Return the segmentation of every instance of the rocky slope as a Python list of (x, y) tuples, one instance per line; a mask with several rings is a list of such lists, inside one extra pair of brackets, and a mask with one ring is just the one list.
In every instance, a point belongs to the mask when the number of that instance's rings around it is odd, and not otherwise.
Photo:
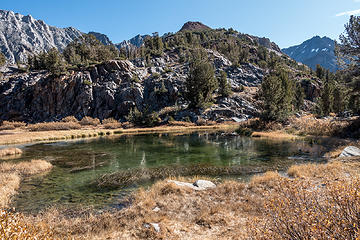
[[(217, 99), (216, 104), (206, 111), (194, 112), (187, 110), (187, 103), (183, 97), (185, 80), (189, 70), (188, 65), (178, 63), (178, 57), (174, 51), (168, 51), (164, 56), (152, 59), (152, 67), (145, 67), (145, 62), (140, 59), (133, 61), (110, 61), (90, 68), (86, 71), (74, 72), (66, 76), (55, 78), (44, 72), (36, 72), (21, 74), (8, 73), (0, 83), (0, 120), (19, 120), (36, 122), (43, 121), (58, 120), (69, 115), (73, 115), (79, 118), (90, 116), (102, 119), (112, 117), (125, 121), (131, 109), (137, 107), (140, 111), (146, 109), (157, 111), (169, 107), (175, 111), (170, 114), (177, 120), (189, 119), (196, 121), (201, 118), (219, 121), (234, 118), (245, 119), (257, 115), (256, 101), (253, 100), (251, 91), (247, 94), (240, 89), (242, 85), (253, 87), (257, 86), (262, 80), (264, 74), (263, 70), (249, 63), (236, 68), (231, 67), (231, 62), (216, 52), (208, 50), (208, 54), (217, 70), (224, 70), (228, 72), (229, 78), (234, 94), (228, 98)], [(134, 81), (136, 75), (140, 81)]]
[[(3, 75), (0, 79), (0, 120), (14, 120), (30, 122), (55, 121), (68, 116), (74, 116), (80, 119), (86, 116), (102, 119), (113, 117), (125, 122), (132, 109), (137, 109), (142, 112), (157, 112), (163, 122), (172, 117), (176, 120), (197, 122), (202, 119), (220, 122), (228, 120), (242, 121), (259, 115), (257, 91), (264, 77), (268, 72), (267, 63), (261, 62), (260, 45), (264, 46), (268, 55), (274, 54), (280, 63), (293, 72), (296, 80), (301, 82), (305, 90), (307, 100), (312, 101), (318, 94), (320, 86), (311, 76), (294, 61), (282, 53), (277, 45), (266, 38), (261, 38), (224, 29), (210, 30), (204, 32), (194, 31), (193, 38), (200, 42), (185, 43), (186, 33), (180, 31), (175, 34), (166, 35), (162, 39), (167, 45), (160, 53), (150, 54), (154, 49), (147, 49), (149, 56), (138, 57), (132, 60), (114, 60), (105, 62), (75, 71), (71, 69), (60, 77), (56, 77), (45, 71), (36, 71), (24, 73), (16, 69), (8, 68), (1, 70)], [(223, 98), (214, 94), (214, 104), (206, 110), (188, 110), (188, 103), (184, 97), (185, 93), (185, 81), (189, 72), (189, 62), (187, 53), (184, 49), (191, 48), (193, 44), (205, 51), (217, 74), (221, 71), (226, 71), (233, 93), (230, 97)], [(21, 38), (26, 37), (21, 34), (29, 33), (35, 39), (32, 43), (30, 38), (25, 38), (31, 46), (25, 51), (19, 51), (17, 56), (24, 57), (25, 53), (45, 50), (53, 46), (44, 38), (48, 37), (53, 39), (52, 43), (58, 43), (55, 36), (67, 31), (47, 26), (41, 21), (37, 21), (32, 18), (8, 12), (8, 18), (13, 20), (15, 25), (9, 25), (7, 32), (16, 32), (16, 29), (26, 29), (25, 33), (13, 34)], [(143, 44), (145, 36), (138, 36), (117, 46), (135, 50)], [(105, 44), (111, 44), (110, 40), (103, 34), (91, 33)], [(246, 51), (246, 60), (238, 61), (239, 57), (232, 51)], [(22, 49), (23, 44), (15, 41), (12, 49)], [(64, 43), (74, 37), (78, 37), (81, 33), (77, 31), (78, 35), (68, 35)], [(66, 45), (53, 45), (61, 49)], [(225, 43), (234, 50), (228, 50)], [(205, 40), (201, 42), (201, 33)], [(24, 24), (27, 20), (31, 24)], [(233, 63), (229, 59), (237, 62)]]
[(38, 53), (45, 50), (48, 50), (55, 47), (60, 50), (64, 49), (70, 42), (79, 37), (82, 33), (78, 30), (72, 27), (66, 28), (59, 28), (47, 25), (46, 23), (41, 20), (36, 20), (31, 16), (26, 16), (10, 11), (0, 10), (0, 48), (10, 62), (22, 61), (26, 61), (28, 54)]
[(334, 52), (335, 48), (335, 41), (327, 37), (322, 37), (316, 36), (306, 41), (299, 45), (283, 49), (281, 50), (292, 58), (297, 61), (305, 64), (313, 69), (316, 69), (316, 65), (319, 64), (326, 69), (328, 69), (333, 72), (338, 71), (337, 60)]

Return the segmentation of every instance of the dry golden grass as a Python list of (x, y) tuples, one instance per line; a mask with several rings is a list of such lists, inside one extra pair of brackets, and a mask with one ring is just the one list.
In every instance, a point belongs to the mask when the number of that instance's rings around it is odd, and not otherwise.
[(191, 122), (175, 121), (169, 121), (168, 125), (171, 126), (181, 126), (186, 127), (195, 126), (195, 124)]
[(279, 139), (292, 140), (299, 139), (300, 137), (296, 135), (295, 135), (280, 131), (273, 131), (271, 132), (253, 132), (251, 136), (254, 137), (268, 138), (273, 139)]
[(21, 182), (21, 178), (24, 176), (28, 176), (45, 172), (51, 170), (52, 166), (49, 162), (42, 160), (33, 160), (29, 162), (12, 163), (4, 162), (0, 164), (0, 209), (8, 206), (11, 200), (11, 197), (16, 194)]
[(0, 209), (8, 206), (9, 202), (10, 204), (11, 197), (17, 193), (17, 189), (19, 188), (21, 180), (20, 176), (16, 173), (0, 173)]
[(335, 161), (327, 164), (316, 164), (312, 163), (299, 165), (295, 165), (289, 168), (288, 170), (288, 174), (290, 177), (301, 178), (311, 178), (334, 179), (342, 177), (345, 177), (341, 175), (348, 173), (345, 170), (345, 166), (341, 162)]
[(4, 162), (0, 164), (0, 173), (11, 173), (15, 172), (25, 176), (37, 174), (48, 171), (52, 168), (52, 164), (46, 161), (42, 160), (31, 160), (30, 162), (26, 162), (14, 163)]
[(325, 136), (331, 136), (335, 135), (351, 123), (347, 121), (339, 121), (334, 118), (324, 119), (318, 119), (311, 115), (307, 115), (300, 118), (295, 118), (295, 117), (290, 119), (290, 127), (288, 127), (288, 131), (294, 131), (298, 135), (304, 135)]
[(32, 124), (27, 127), (28, 130), (31, 131), (52, 131), (67, 130), (80, 129), (81, 127), (81, 125), (79, 123), (75, 122), (49, 122), (47, 123), (42, 123)]
[(17, 148), (6, 148), (4, 149), (0, 149), (0, 157), (3, 157), (17, 155), (21, 155), (23, 153), (21, 149)]
[(3, 122), (0, 126), (0, 130), (12, 130), (18, 128), (25, 127), (26, 125), (27, 124), (23, 122), (13, 121), (3, 121)]

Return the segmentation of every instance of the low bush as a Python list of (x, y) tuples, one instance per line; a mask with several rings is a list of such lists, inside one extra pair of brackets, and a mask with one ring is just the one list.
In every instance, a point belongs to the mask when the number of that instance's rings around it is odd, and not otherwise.
[(107, 118), (109, 119), (104, 119), (102, 123), (103, 127), (106, 129), (115, 129), (122, 128), (122, 124), (117, 120), (113, 118)]
[(25, 127), (26, 125), (26, 123), (17, 121), (3, 121), (3, 122), (0, 127), (0, 130), (12, 130), (18, 128)]
[(249, 128), (243, 127), (239, 127), (236, 131), (236, 133), (242, 136), (246, 136), (250, 137), (253, 133), (253, 131)]
[(276, 189), (276, 193), (270, 194), (266, 201), (263, 220), (254, 224), (255, 228), (251, 239), (354, 239), (360, 238), (360, 193), (360, 179), (347, 179), (329, 182), (325, 184), (317, 185), (311, 182), (298, 179), (292, 180), (282, 178), (278, 181), (278, 185), (282, 189)]
[(79, 122), (78, 119), (73, 116), (68, 116), (64, 118), (60, 121), (65, 122), (73, 122), (78, 123)]
[(13, 239), (55, 239), (54, 234), (51, 229), (44, 224), (38, 226), (34, 225), (25, 218), (22, 214), (0, 209), (0, 239), (4, 239), (8, 240)]
[(98, 126), (100, 124), (100, 120), (96, 118), (88, 117), (90, 116), (85, 116), (79, 123), (81, 124), (79, 125), (86, 126)]
[(75, 122), (49, 122), (47, 123), (39, 123), (30, 125), (26, 128), (30, 131), (47, 131), (68, 130), (81, 129), (81, 125), (79, 123)]

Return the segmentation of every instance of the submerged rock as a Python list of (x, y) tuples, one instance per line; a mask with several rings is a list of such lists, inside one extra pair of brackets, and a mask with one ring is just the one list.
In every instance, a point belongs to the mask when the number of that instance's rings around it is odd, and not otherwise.
[(349, 146), (345, 148), (340, 155), (340, 157), (347, 157), (360, 156), (360, 149), (354, 146)]

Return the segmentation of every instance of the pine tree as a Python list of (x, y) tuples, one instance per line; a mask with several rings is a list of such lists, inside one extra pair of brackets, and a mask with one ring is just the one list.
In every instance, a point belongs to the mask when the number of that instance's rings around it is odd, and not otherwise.
[(344, 92), (345, 92), (343, 88), (339, 86), (338, 86), (334, 88), (333, 93), (333, 109), (336, 114), (341, 114), (345, 109), (345, 101)]
[(325, 116), (327, 116), (332, 112), (333, 108), (333, 83), (331, 79), (330, 78), (326, 78), (324, 84), (324, 85), (320, 98), (320, 102), (321, 114)]
[(304, 100), (305, 96), (304, 90), (301, 84), (302, 83), (297, 83), (296, 86), (294, 101), (294, 106), (297, 111), (301, 110), (304, 104)]
[(351, 80), (348, 85), (351, 90), (349, 93), (349, 106), (354, 113), (360, 113), (360, 50), (360, 43), (359, 39), (360, 31), (360, 16), (351, 16), (348, 24), (345, 25), (345, 32), (339, 36), (340, 44), (336, 44), (336, 52), (339, 62), (343, 62), (348, 68), (345, 70)]
[(191, 61), (190, 66), (190, 71), (187, 78), (185, 83), (186, 89), (186, 97), (190, 102), (189, 107), (194, 108), (205, 107), (205, 105), (212, 101), (212, 95), (214, 91), (217, 87), (217, 81), (215, 77), (215, 73), (213, 67), (204, 56), (200, 53), (201, 54), (195, 54), (195, 58)]
[(316, 75), (319, 79), (323, 79), (324, 78), (326, 73), (324, 68), (322, 68), (318, 63), (316, 66)]
[(220, 77), (218, 78), (219, 88), (219, 93), (221, 97), (226, 97), (230, 96), (232, 92), (231, 91), (231, 86), (229, 82), (228, 83), (227, 75), (225, 71), (221, 71), (220, 73)]
[(261, 116), (262, 120), (267, 121), (285, 121), (288, 117), (292, 111), (293, 106), (292, 105), (294, 97), (294, 84), (289, 78), (287, 73), (283, 71), (278, 72), (280, 73), (273, 73), (265, 77), (262, 83), (261, 88), (261, 96), (263, 103), (262, 107), (263, 111)]

